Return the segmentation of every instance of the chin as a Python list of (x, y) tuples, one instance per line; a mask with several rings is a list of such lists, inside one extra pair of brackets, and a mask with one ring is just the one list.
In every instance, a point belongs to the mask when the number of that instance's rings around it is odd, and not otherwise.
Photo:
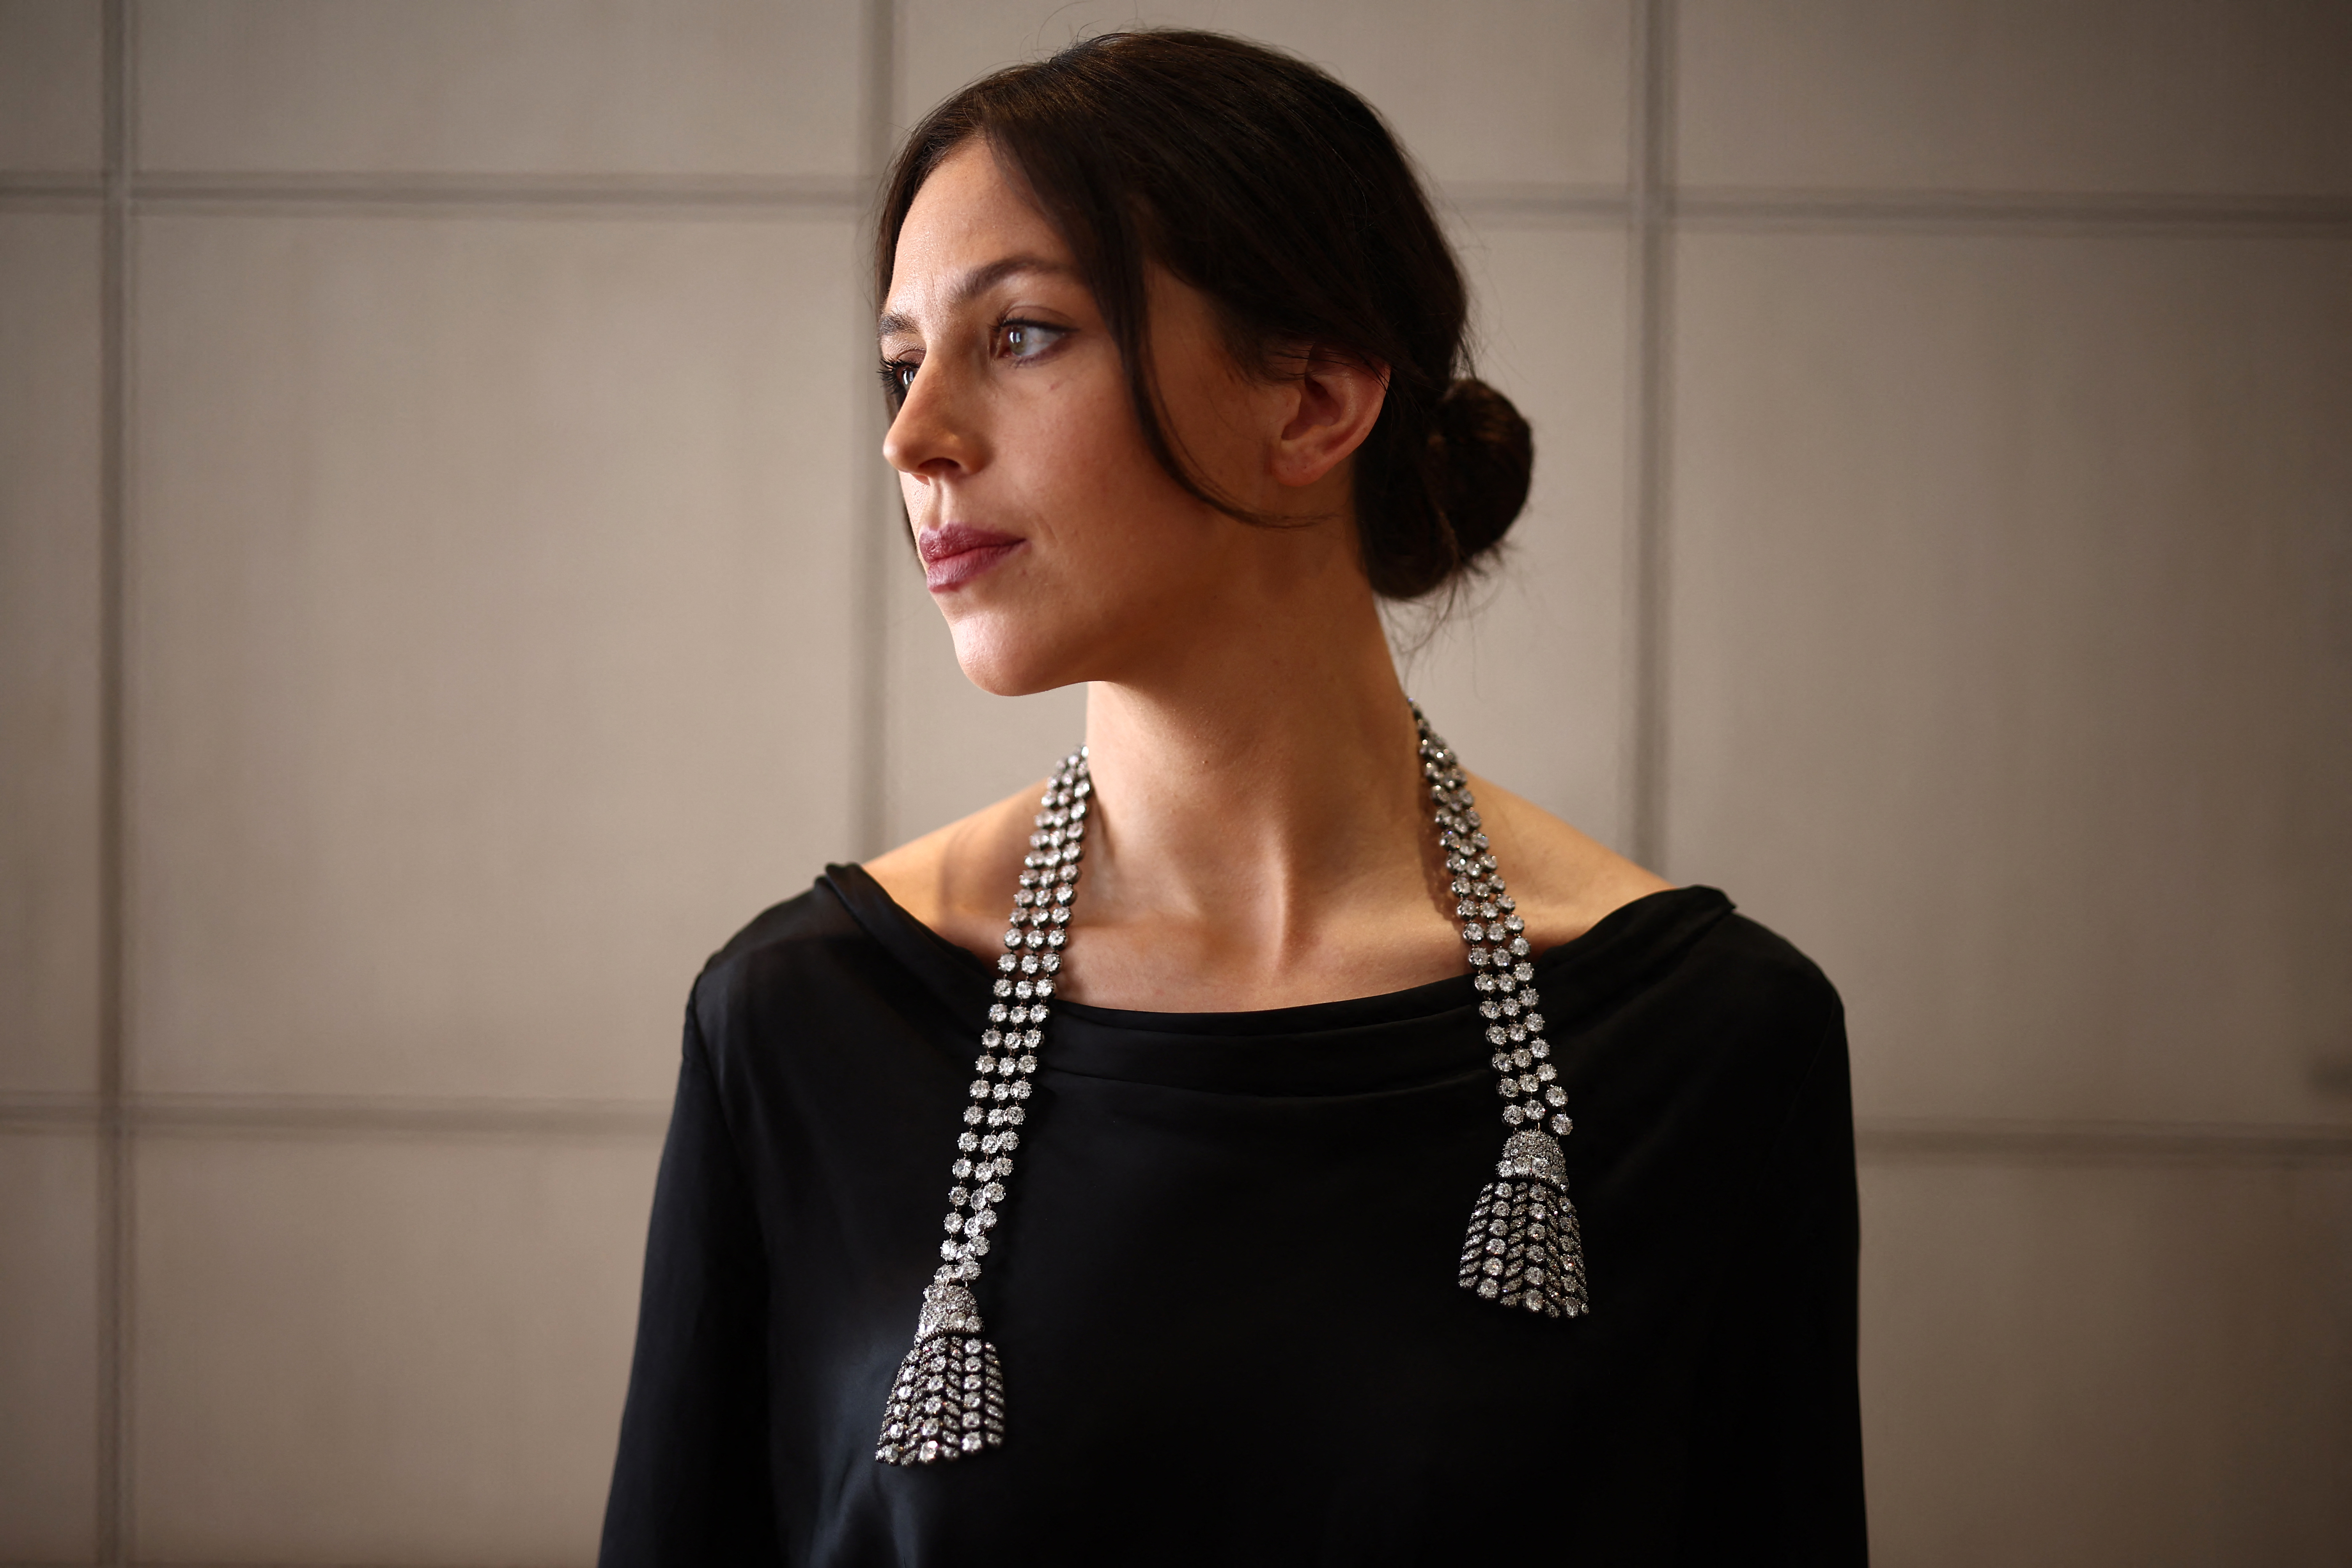
[(1089, 679), (1080, 668), (1082, 662), (1058, 639), (1003, 625), (1000, 617), (984, 614), (967, 616), (950, 626), (959, 665), (969, 681), (992, 695), (1012, 697), (1031, 695)]

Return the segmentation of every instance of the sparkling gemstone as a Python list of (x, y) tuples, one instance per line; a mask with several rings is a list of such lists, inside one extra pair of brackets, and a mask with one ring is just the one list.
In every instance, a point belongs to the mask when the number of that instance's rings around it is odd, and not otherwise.
[(990, 1204), (1002, 1204), (1006, 1196), (1006, 1191), (1000, 1183), (992, 1182), (982, 1190), (982, 1194)]
[(1530, 1054), (1539, 1060), (1547, 1057), (1549, 1052), (1549, 1042), (1540, 1038), (1535, 1038), (1530, 1041), (1529, 1047)]
[(975, 1105), (966, 1107), (963, 1120), (969, 1124), (978, 1124), (982, 1119), (982, 1114), (980, 1107)]
[(1549, 1106), (1559, 1108), (1566, 1104), (1566, 1097), (1564, 1091), (1556, 1085), (1547, 1086), (1543, 1092), (1543, 1098)]
[[(1011, 1151), (1019, 1147), (1019, 1135), (1012, 1131), (1001, 1134), (1000, 1146), (1003, 1150)], [(1003, 1167), (1009, 1169), (1009, 1164)]]
[(1502, 1045), (1507, 1042), (1508, 1037), (1505, 1028), (1499, 1025), (1488, 1027), (1486, 1037), (1490, 1044)]
[(1511, 1060), (1518, 1068), (1525, 1068), (1530, 1064), (1531, 1053), (1524, 1047), (1511, 1052)]
[(1001, 978), (994, 983), (993, 992), (995, 995), (1002, 997), (1013, 994), (1013, 983), (1008, 979)]
[(1516, 1102), (1504, 1108), (1503, 1118), (1509, 1125), (1517, 1126), (1524, 1120), (1524, 1113)]
[(1525, 1018), (1526, 1026), (1531, 1031), (1541, 1032), (1545, 1026), (1543, 1016), (1538, 1013), (1529, 1012)]
[(970, 1201), (971, 1192), (963, 1186), (959, 1185), (951, 1189), (949, 1198), (951, 1206), (961, 1207)]
[(981, 1140), (976, 1134), (968, 1131), (959, 1135), (957, 1145), (959, 1149), (968, 1152), (979, 1147)]
[(1507, 1077), (1498, 1081), (1498, 1093), (1506, 1097), (1516, 1095), (1516, 1079)]
[(1549, 1082), (1557, 1077), (1556, 1068), (1547, 1062), (1538, 1065), (1535, 1070), (1535, 1075), (1539, 1081)]
[(1491, 1300), (1496, 1296), (1498, 1289), (1496, 1282), (1491, 1279), (1482, 1279), (1477, 1285), (1477, 1294), (1484, 1298)]
[(1037, 1068), (1037, 1059), (1034, 1055), (1024, 1054), (1018, 1060), (1016, 1065), (1019, 1071), (1024, 1075), (1034, 1073)]
[(1561, 1136), (1569, 1135), (1572, 1131), (1572, 1122), (1570, 1118), (1564, 1114), (1555, 1114), (1549, 1121), (1549, 1129), (1554, 1134)]
[(1510, 1058), (1507, 1055), (1497, 1052), (1492, 1059), (1492, 1064), (1497, 1071), (1507, 1070), (1511, 1065)]

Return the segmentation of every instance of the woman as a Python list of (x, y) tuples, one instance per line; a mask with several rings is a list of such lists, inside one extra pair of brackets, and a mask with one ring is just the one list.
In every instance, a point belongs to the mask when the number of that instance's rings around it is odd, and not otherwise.
[(1442, 594), (1490, 555), (1527, 492), (1528, 431), (1500, 395), (1463, 378), (1464, 289), (1423, 193), (1378, 118), (1339, 84), (1290, 58), (1206, 33), (1140, 33), (1100, 38), (965, 89), (915, 131), (890, 179), (877, 247), (887, 441), (925, 574), (970, 679), (1004, 695), (1088, 682), (1086, 745), (1036, 788), (854, 868), (755, 920), (699, 977), (655, 1210), (638, 1345), (604, 1542), (606, 1563), (1317, 1562), (1853, 1563), (1864, 1557), (1854, 1352), (1856, 1215), (1844, 1038), (1837, 997), (1813, 966), (1706, 889), (1675, 889), (1524, 800), (1460, 770), (1399, 689), (1378, 603)]

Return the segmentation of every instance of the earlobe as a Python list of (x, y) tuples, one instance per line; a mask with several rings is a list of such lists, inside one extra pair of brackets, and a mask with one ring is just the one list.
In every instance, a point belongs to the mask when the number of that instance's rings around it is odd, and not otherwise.
[(1306, 354), (1294, 384), (1297, 395), (1288, 419), (1277, 437), (1273, 475), (1281, 484), (1296, 488), (1315, 484), (1355, 452), (1370, 432), (1385, 401), (1388, 368), (1317, 349)]

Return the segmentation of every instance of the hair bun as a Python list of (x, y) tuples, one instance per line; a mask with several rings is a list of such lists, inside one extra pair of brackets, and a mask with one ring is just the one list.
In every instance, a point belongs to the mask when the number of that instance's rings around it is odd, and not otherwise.
[(1507, 396), (1480, 380), (1464, 377), (1451, 382), (1435, 409), (1430, 446), (1434, 489), (1452, 530), (1460, 563), (1469, 564), (1496, 548), (1524, 507), (1532, 478), (1531, 427)]

